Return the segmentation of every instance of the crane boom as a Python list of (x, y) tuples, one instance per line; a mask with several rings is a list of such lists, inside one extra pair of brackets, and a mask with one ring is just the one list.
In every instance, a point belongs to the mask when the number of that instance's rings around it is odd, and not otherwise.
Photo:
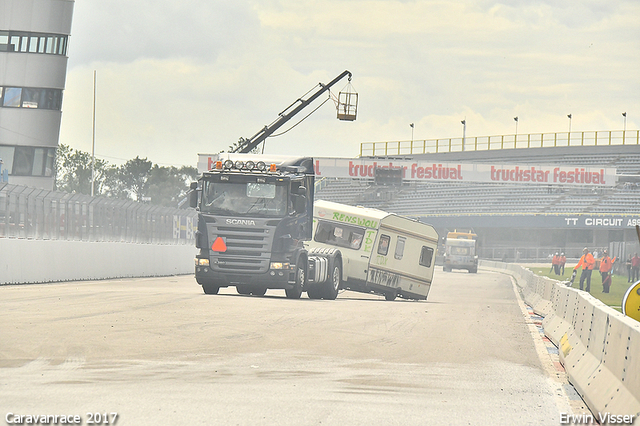
[(265, 127), (249, 139), (244, 140), (231, 152), (238, 153), (248, 153), (256, 147), (283, 125), (322, 94), (327, 91), (335, 84), (347, 75), (350, 82), (352, 75), (350, 71), (346, 70), (326, 85), (319, 83), (320, 88), (312, 95), (307, 99), (298, 99), (286, 109), (279, 114), (279, 118), (269, 125)]

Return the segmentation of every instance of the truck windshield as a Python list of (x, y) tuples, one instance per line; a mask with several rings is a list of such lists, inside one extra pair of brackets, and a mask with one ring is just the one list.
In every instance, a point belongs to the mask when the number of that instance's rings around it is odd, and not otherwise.
[(201, 212), (224, 215), (268, 217), (284, 217), (287, 213), (287, 193), (285, 184), (247, 182), (214, 182), (204, 181), (203, 186)]

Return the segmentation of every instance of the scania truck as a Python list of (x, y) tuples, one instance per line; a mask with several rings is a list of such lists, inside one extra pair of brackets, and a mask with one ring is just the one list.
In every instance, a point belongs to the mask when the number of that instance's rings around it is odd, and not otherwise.
[(314, 176), (313, 159), (308, 157), (278, 157), (266, 158), (249, 154), (220, 154), (210, 170), (204, 173), (191, 187), (190, 205), (198, 211), (196, 246), (199, 250), (195, 260), (195, 278), (206, 294), (216, 294), (221, 287), (235, 286), (239, 294), (264, 295), (267, 289), (284, 289), (288, 298), (299, 298), (304, 290), (308, 265), (308, 256), (303, 242), (311, 239), (313, 222)]

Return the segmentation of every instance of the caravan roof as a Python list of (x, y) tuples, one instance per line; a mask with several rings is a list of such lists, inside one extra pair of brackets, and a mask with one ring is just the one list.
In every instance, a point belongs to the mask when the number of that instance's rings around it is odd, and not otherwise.
[(354, 217), (359, 218), (380, 220), (394, 214), (371, 208), (349, 206), (347, 205), (321, 200), (317, 200), (314, 204), (314, 216), (330, 220), (348, 221), (344, 219), (347, 218)]

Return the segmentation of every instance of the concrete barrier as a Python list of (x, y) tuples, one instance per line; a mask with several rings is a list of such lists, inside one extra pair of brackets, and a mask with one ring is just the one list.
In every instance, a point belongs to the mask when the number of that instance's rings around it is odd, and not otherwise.
[(480, 267), (508, 273), (514, 277), (526, 303), (530, 305), (537, 314), (544, 316), (542, 324), (546, 335), (559, 347), (560, 359), (568, 375), (569, 379), (598, 420), (598, 414), (633, 415), (636, 424), (640, 424), (640, 343), (640, 323), (607, 306), (589, 294), (545, 277), (537, 276), (527, 269), (517, 265), (481, 261)]
[(107, 279), (129, 277), (163, 276), (193, 273), (196, 248), (191, 245), (164, 245), (109, 242), (95, 242), (17, 239), (0, 238), (0, 284), (16, 284), (82, 280)]

